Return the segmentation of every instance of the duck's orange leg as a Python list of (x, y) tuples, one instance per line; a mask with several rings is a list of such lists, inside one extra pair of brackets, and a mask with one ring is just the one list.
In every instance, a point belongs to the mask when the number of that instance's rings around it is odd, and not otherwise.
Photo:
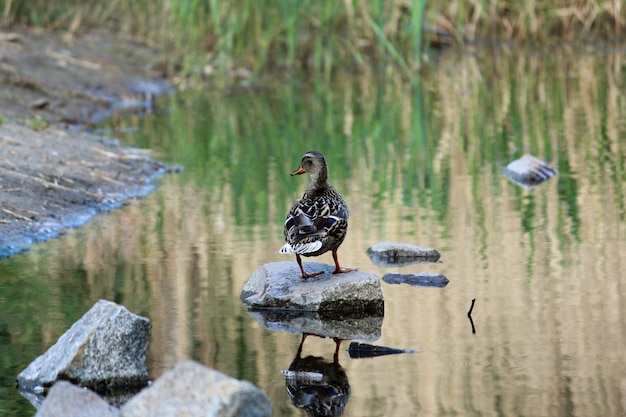
[(310, 274), (308, 274), (304, 271), (301, 258), (299, 254), (296, 253), (297, 262), (301, 270), (302, 274), (300, 277), (303, 279), (314, 277), (316, 276), (324, 273), (324, 271), (321, 271)]
[(339, 264), (338, 259), (337, 251), (333, 249), (332, 254), (335, 265), (335, 270), (331, 273), (335, 274), (342, 273), (346, 273), (356, 271), (356, 269), (342, 269)]

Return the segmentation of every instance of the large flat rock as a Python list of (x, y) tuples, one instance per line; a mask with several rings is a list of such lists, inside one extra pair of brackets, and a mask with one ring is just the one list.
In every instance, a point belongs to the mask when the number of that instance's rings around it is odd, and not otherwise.
[(166, 372), (148, 388), (142, 391), (122, 407), (121, 412), (122, 417), (167, 417), (174, 416), (197, 417), (268, 417), (272, 415), (272, 409), (270, 401), (262, 391), (249, 382), (237, 380), (215, 370), (193, 361), (186, 361), (178, 364), (173, 368)]
[(37, 397), (58, 380), (68, 380), (97, 392), (106, 394), (118, 388), (127, 391), (132, 387), (142, 387), (148, 383), (148, 374), (145, 359), (149, 340), (150, 320), (132, 313), (124, 307), (105, 300), (100, 300), (67, 331), (59, 339), (49, 350), (35, 360), (17, 376), (18, 387), (21, 393), (37, 406), (41, 399)]
[(300, 278), (300, 271), (296, 262), (276, 262), (263, 265), (256, 271), (252, 275), (242, 290), (241, 299), (248, 308), (317, 311), (320, 315), (342, 313), (348, 314), (358, 312), (373, 315), (382, 314), (384, 310), (384, 300), (378, 276), (369, 272), (355, 271), (348, 273), (332, 274), (333, 266), (315, 262), (304, 263), (306, 271), (326, 271), (321, 275), (307, 279)]

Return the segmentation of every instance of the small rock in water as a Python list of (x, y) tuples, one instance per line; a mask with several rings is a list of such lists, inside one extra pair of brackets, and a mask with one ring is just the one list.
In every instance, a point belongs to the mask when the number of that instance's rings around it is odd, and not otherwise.
[(388, 284), (406, 284), (414, 286), (432, 287), (444, 288), (449, 282), (448, 278), (440, 274), (426, 273), (410, 274), (388, 273), (381, 278)]
[(426, 248), (410, 244), (393, 242), (380, 242), (371, 246), (367, 249), (367, 253), (374, 264), (380, 267), (399, 266), (421, 263), (435, 263), (440, 262), (441, 255), (437, 250), (430, 248)]
[(59, 339), (48, 351), (36, 359), (23, 371), (17, 377), (19, 391), (37, 407), (43, 399), (42, 394), (58, 380), (62, 379), (71, 381), (114, 399), (116, 395), (115, 391), (118, 387), (122, 392), (120, 398), (127, 398), (128, 392), (136, 391), (148, 384), (148, 374), (145, 360), (148, 344), (150, 328), (149, 319), (131, 313), (124, 307), (105, 300), (100, 300), (67, 331)]
[(240, 297), (242, 301), (248, 308), (264, 309), (318, 311), (322, 314), (361, 312), (373, 315), (382, 314), (384, 307), (384, 301), (379, 278), (376, 274), (359, 271), (339, 274), (331, 274), (333, 266), (315, 262), (303, 263), (306, 270), (318, 271), (323, 270), (324, 274), (306, 280), (300, 278), (300, 270), (296, 262), (285, 261), (269, 263), (262, 266), (254, 272), (244, 287)]
[(524, 188), (529, 189), (546, 181), (558, 173), (559, 172), (542, 160), (531, 155), (526, 154), (520, 158), (510, 163), (502, 172), (514, 183)]
[(269, 399), (260, 389), (248, 382), (235, 379), (220, 372), (193, 361), (184, 361), (167, 371), (148, 388), (143, 390), (122, 407), (122, 417), (142, 417), (149, 416), (153, 417), (170, 416), (205, 417), (270, 417), (272, 413), (272, 407)]
[(415, 353), (420, 351), (418, 350), (414, 350), (394, 348), (382, 346), (378, 346), (364, 343), (356, 342), (351, 342), (348, 350), (350, 357), (354, 359), (361, 358), (369, 358), (388, 355), (392, 354), (409, 353)]

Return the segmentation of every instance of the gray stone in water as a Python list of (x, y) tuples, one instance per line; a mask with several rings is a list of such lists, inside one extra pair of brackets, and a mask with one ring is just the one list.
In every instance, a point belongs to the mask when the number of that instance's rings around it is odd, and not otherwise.
[(430, 248), (426, 248), (410, 244), (393, 242), (380, 242), (371, 246), (367, 249), (367, 253), (374, 264), (380, 267), (399, 266), (421, 263), (429, 263), (440, 262), (441, 255), (437, 250)]
[(539, 158), (526, 154), (519, 159), (512, 162), (502, 171), (512, 182), (524, 188), (529, 189), (546, 181), (558, 173), (558, 171)]
[(38, 411), (35, 417), (117, 417), (121, 414), (119, 409), (110, 405), (94, 392), (87, 389), (76, 386), (66, 381), (59, 381), (53, 385), (41, 407)]
[(59, 339), (46, 353), (36, 359), (23, 371), (17, 376), (18, 390), (37, 407), (45, 390), (60, 379), (68, 380), (101, 393), (107, 393), (122, 388), (126, 390), (147, 385), (148, 375), (145, 359), (149, 339), (150, 325), (149, 319), (131, 313), (124, 307), (105, 300), (100, 300), (67, 331)]
[(264, 265), (254, 272), (244, 287), (240, 298), (248, 308), (264, 308), (288, 310), (318, 311), (320, 315), (329, 314), (359, 312), (368, 313), (372, 315), (382, 315), (384, 310), (384, 302), (379, 277), (372, 273), (357, 271), (339, 274), (330, 274), (335, 267), (317, 262), (308, 262), (304, 264), (306, 271), (325, 271), (325, 273), (309, 279), (301, 279), (299, 267), (296, 262), (275, 262)]
[(374, 341), (380, 338), (383, 319), (383, 315), (373, 316), (343, 317), (339, 316), (333, 318), (329, 317), (322, 318), (317, 312), (302, 311), (253, 310), (249, 312), (256, 321), (263, 327), (272, 331), (281, 331), (299, 334), (306, 333), (330, 338), (351, 339)]
[(178, 364), (173, 368), (166, 372), (149, 387), (143, 390), (121, 408), (121, 417), (143, 417), (147, 416), (156, 417), (164, 416), (209, 417), (263, 417), (272, 415), (272, 407), (268, 398), (260, 389), (248, 382), (240, 381), (193, 361), (186, 361)]
[(414, 286), (431, 287), (437, 287), (442, 288), (446, 286), (449, 282), (448, 278), (441, 274), (427, 273), (424, 272), (416, 274), (411, 274), (389, 273), (385, 274), (382, 279), (389, 284), (406, 284)]

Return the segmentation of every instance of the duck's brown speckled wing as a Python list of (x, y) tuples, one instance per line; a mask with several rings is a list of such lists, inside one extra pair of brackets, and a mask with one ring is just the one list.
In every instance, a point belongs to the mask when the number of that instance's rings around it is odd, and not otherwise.
[(286, 244), (281, 248), (280, 253), (296, 253), (306, 256), (316, 256), (330, 250), (336, 250), (346, 237), (349, 212), (343, 199), (335, 190), (331, 190), (323, 195), (311, 196), (305, 194), (303, 198), (295, 203), (286, 217), (284, 229)]

